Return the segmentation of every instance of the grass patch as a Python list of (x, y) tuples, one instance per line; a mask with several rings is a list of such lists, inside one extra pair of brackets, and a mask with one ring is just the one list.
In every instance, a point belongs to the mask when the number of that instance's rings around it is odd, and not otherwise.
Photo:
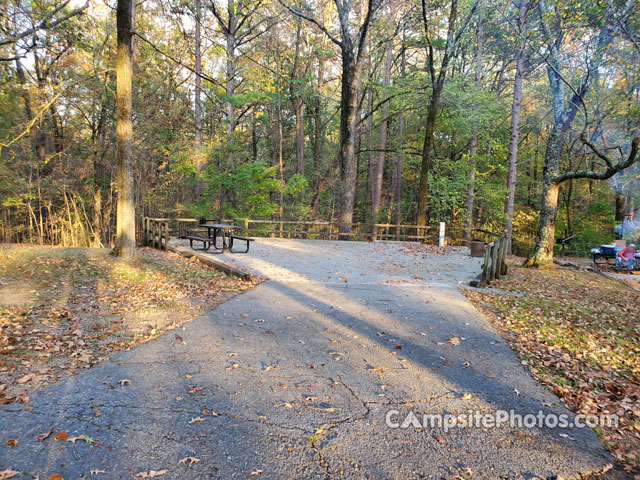
[(627, 471), (640, 471), (640, 293), (624, 285), (591, 272), (565, 268), (550, 270), (525, 269), (518, 265), (511, 265), (509, 275), (493, 285), (518, 295), (503, 295), (465, 289), (465, 294), (486, 316), (521, 359), (526, 360), (533, 376), (564, 400), (567, 406), (579, 414), (617, 414), (620, 420), (618, 428), (602, 427), (595, 430), (616, 459), (621, 462)]
[(231, 277), (197, 262), (188, 260), (179, 255), (150, 249), (139, 249), (133, 261), (125, 262), (110, 256), (107, 249), (46, 247), (23, 245), (2, 245), (0, 249), (0, 404), (18, 401), (29, 402), (29, 391), (53, 382), (63, 376), (88, 367), (105, 359), (112, 353), (149, 340), (196, 317), (235, 295), (252, 287), (253, 283)]

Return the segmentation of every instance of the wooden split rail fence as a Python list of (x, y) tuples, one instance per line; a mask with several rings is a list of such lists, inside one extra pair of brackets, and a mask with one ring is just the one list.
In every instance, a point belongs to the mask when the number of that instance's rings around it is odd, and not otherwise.
[(143, 216), (142, 227), (143, 236), (142, 241), (143, 246), (149, 246), (167, 251), (168, 249), (168, 244), (170, 236), (169, 219), (163, 219), (144, 217)]
[[(294, 221), (239, 218), (221, 219), (206, 218), (207, 223), (221, 223), (235, 225), (243, 229), (243, 234), (255, 237), (271, 237), (328, 240), (337, 240), (339, 236), (347, 237), (356, 240), (373, 240), (422, 241), (438, 243), (439, 237), (438, 226), (424, 226), (405, 224), (385, 224), (355, 223), (350, 224), (351, 232), (345, 233), (339, 232), (340, 223), (332, 221)], [(171, 237), (186, 235), (197, 226), (199, 220), (191, 218), (165, 218), (143, 217), (141, 226), (142, 234), (139, 243), (148, 246), (159, 244), (164, 240), (167, 228)], [(463, 241), (462, 230), (446, 228), (445, 245), (460, 245)]]
[(503, 236), (498, 236), (498, 238), (492, 242), (485, 244), (485, 253), (481, 273), (473, 280), (469, 283), (473, 287), (483, 287), (491, 282), (499, 279), (507, 274), (506, 256), (507, 250), (507, 239)]

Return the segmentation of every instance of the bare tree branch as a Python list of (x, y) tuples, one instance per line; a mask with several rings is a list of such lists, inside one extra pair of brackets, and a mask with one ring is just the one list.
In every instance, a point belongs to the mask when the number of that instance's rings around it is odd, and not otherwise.
[(581, 139), (584, 144), (590, 147), (593, 152), (607, 163), (607, 169), (602, 172), (597, 172), (590, 170), (584, 170), (567, 172), (555, 178), (554, 183), (558, 184), (571, 179), (582, 179), (605, 180), (629, 167), (638, 161), (638, 151), (640, 147), (640, 137), (635, 137), (631, 144), (631, 150), (626, 160), (614, 164), (608, 157), (583, 135)]
[(339, 40), (322, 24), (314, 18), (290, 7), (289, 5), (285, 4), (282, 0), (278, 0), (279, 3), (290, 12), (295, 15), (300, 17), (314, 24), (324, 33), (325, 33), (330, 40), (341, 48), (343, 47), (343, 43)]
[(88, 8), (89, 4), (88, 1), (82, 6), (69, 12), (68, 14), (54, 20), (51, 19), (69, 4), (71, 0), (66, 0), (62, 4), (50, 13), (40, 22), (31, 28), (7, 37), (0, 39), (0, 46), (1, 46), (13, 43), (38, 31), (44, 29), (50, 29), (67, 20), (81, 13)]
[(138, 32), (134, 32), (134, 35), (149, 45), (157, 52), (164, 56), (173, 62), (187, 69), (201, 78), (213, 84), (224, 88), (224, 86), (217, 80), (205, 74), (196, 72), (194, 67), (185, 64), (171, 55), (165, 52), (158, 47)]

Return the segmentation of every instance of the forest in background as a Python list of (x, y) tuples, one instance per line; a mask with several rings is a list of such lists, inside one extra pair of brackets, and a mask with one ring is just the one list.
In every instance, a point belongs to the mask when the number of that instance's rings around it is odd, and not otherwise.
[[(441, 221), (473, 237), (472, 228), (513, 232), (513, 253), (528, 254), (533, 248), (540, 216), (560, 236), (575, 234), (580, 242), (611, 242), (615, 226), (640, 206), (640, 169), (632, 160), (632, 141), (640, 129), (640, 32), (637, 1), (465, 0), (317, 0), (302, 2), (295, 0), (154, 0), (140, 3), (135, 11), (133, 81), (133, 143), (136, 216), (218, 216), (222, 199), (225, 218), (306, 220), (433, 225)], [(36, 0), (2, 3), (0, 26), (0, 198), (2, 214), (0, 241), (102, 246), (113, 245), (116, 221), (116, 4)], [(540, 228), (537, 237), (547, 238), (550, 230)], [(557, 218), (550, 202), (557, 196)]]

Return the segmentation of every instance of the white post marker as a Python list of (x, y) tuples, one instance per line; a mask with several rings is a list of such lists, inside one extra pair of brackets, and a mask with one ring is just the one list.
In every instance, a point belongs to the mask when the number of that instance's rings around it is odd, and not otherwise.
[(439, 235), (439, 246), (441, 247), (445, 246), (445, 222), (440, 222)]

